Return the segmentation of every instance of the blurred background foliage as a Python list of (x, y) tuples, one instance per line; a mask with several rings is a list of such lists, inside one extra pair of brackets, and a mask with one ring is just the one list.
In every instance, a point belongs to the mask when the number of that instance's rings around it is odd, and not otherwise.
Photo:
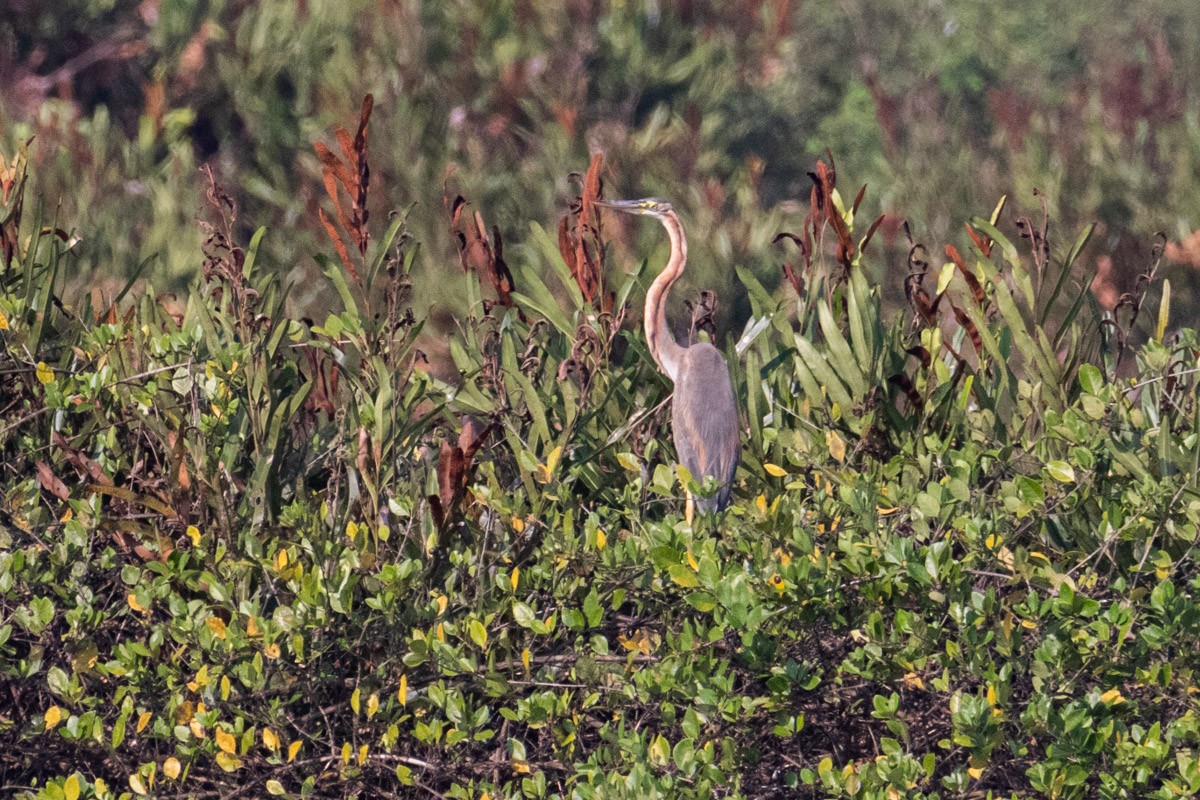
[[(691, 286), (715, 289), (723, 299), (722, 328), (737, 328), (750, 312), (730, 266), (747, 267), (770, 288), (780, 281), (772, 235), (798, 223), (810, 185), (806, 171), (827, 147), (844, 171), (871, 185), (865, 212), (888, 214), (879, 276), (893, 301), (901, 297), (903, 254), (900, 219), (922, 220), (917, 235), (931, 245), (963, 240), (956, 209), (991, 207), (1002, 193), (1035, 209), (1034, 188), (1048, 201), (1054, 231), (1101, 223), (1080, 269), (1098, 269), (1097, 295), (1110, 308), (1146, 266), (1155, 230), (1168, 233), (1176, 309), (1187, 316), (1196, 295), (1200, 249), (1189, 235), (1200, 226), (1200, 93), (1188, 77), (1200, 70), (1200, 20), (1185, 0), (1017, 3), (758, 0), (665, 2), (352, 0), (345, 2), (138, 0), (10, 0), (0, 27), (0, 148), (9, 153), (33, 135), (32, 172), (43, 196), (60, 205), (46, 213), (74, 221), (85, 238), (76, 250), (78, 286), (119, 286), (146, 257), (157, 256), (145, 273), (158, 289), (180, 290), (197, 276), (202, 260), (196, 218), (206, 183), (198, 167), (209, 164), (223, 185), (234, 187), (246, 230), (260, 224), (293, 233), (264, 240), (262, 258), (302, 288), (292, 296), (304, 309), (320, 304), (312, 255), (319, 243), (320, 165), (311, 148), (337, 121), (351, 118), (365, 92), (378, 100), (372, 144), (379, 214), (414, 204), (407, 225), (424, 246), (416, 269), (416, 305), (456, 311), (463, 290), (442, 198), (444, 182), (473, 201), (521, 257), (530, 219), (555, 226), (571, 190), (565, 177), (602, 150), (610, 167), (610, 196), (667, 196), (681, 209), (692, 234)], [(634, 235), (655, 236), (648, 226), (628, 226), (618, 244), (636, 249)]]

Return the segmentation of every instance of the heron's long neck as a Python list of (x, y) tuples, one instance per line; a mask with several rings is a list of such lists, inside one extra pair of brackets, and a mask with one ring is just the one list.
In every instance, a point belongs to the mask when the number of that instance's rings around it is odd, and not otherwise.
[(678, 369), (682, 359), (684, 348), (680, 346), (669, 329), (666, 318), (666, 308), (668, 292), (685, 269), (687, 256), (687, 244), (680, 221), (673, 211), (668, 211), (661, 221), (667, 231), (670, 242), (670, 257), (664, 270), (652, 284), (646, 298), (644, 322), (649, 349), (659, 367), (673, 382), (677, 380)]

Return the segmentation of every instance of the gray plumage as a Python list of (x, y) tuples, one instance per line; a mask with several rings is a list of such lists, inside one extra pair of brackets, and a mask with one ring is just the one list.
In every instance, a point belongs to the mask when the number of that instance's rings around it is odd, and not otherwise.
[(687, 243), (681, 223), (668, 202), (654, 199), (601, 202), (597, 204), (634, 214), (652, 216), (662, 223), (669, 237), (671, 247), (668, 263), (647, 292), (644, 325), (648, 347), (658, 366), (675, 384), (672, 409), (673, 436), (680, 462), (700, 484), (708, 477), (715, 478), (721, 488), (715, 496), (695, 499), (696, 507), (702, 514), (723, 510), (729, 502), (740, 449), (738, 412), (727, 364), (720, 352), (712, 344), (700, 343), (687, 347), (679, 345), (667, 325), (665, 313), (668, 292), (686, 267)]

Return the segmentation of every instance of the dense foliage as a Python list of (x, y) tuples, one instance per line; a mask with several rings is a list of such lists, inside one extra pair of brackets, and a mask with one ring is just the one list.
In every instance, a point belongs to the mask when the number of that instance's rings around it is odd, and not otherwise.
[[(402, 216), (368, 215), (367, 103), (358, 130), (317, 151), (325, 173), (323, 285), (338, 308), (320, 322), (299, 318), (263, 246), (286, 230), (240, 235), (235, 201), (212, 181), (203, 231), (203, 276), (182, 299), (141, 288), (100, 305), (63, 303), (78, 244), (27, 201), (22, 156), (6, 161), (0, 188), (0, 698), (0, 793), (21, 797), (226, 796), (665, 797), (1184, 797), (1200, 792), (1198, 474), (1197, 333), (1170, 328), (1169, 297), (1142, 307), (1159, 265), (1152, 260), (1118, 316), (1102, 313), (1072, 268), (1087, 240), (1050, 242), (1047, 223), (997, 209), (968, 221), (967, 236), (934, 271), (921, 244), (909, 247), (905, 314), (885, 315), (868, 267), (878, 242), (838, 189), (831, 163), (817, 164), (808, 215), (790, 239), (801, 256), (782, 270), (798, 301), (765, 290), (749, 269), (737, 271), (752, 317), (728, 353), (747, 427), (733, 507), (718, 520), (683, 521), (683, 486), (704, 491), (674, 465), (665, 411), (671, 386), (655, 371), (626, 302), (639, 300), (645, 264), (618, 285), (606, 284), (598, 158), (556, 237), (533, 224), (527, 254), (506, 261), (499, 237), (459, 197), (446, 202), (466, 272), (467, 310), (447, 347), (458, 377), (442, 381), (416, 346), (423, 323), (407, 309), (417, 248)], [(692, 336), (711, 331), (711, 310), (703, 297), (693, 304)], [(1137, 377), (1116, 380), (1125, 361)]]

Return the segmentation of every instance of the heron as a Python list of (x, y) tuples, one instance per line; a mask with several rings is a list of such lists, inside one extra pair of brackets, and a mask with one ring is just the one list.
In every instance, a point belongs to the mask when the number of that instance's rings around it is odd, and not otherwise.
[(645, 300), (644, 326), (648, 347), (659, 370), (673, 382), (672, 419), (673, 438), (680, 462), (699, 484), (709, 477), (714, 478), (719, 488), (715, 496), (695, 498), (688, 494), (687, 517), (691, 521), (693, 507), (703, 514), (719, 512), (728, 505), (740, 450), (738, 413), (727, 362), (719, 350), (707, 341), (681, 347), (667, 325), (666, 306), (669, 292), (686, 267), (687, 243), (681, 222), (669, 202), (655, 198), (634, 200), (594, 201), (599, 205), (627, 213), (655, 218), (665, 227), (670, 242), (670, 253), (666, 266), (650, 287)]

